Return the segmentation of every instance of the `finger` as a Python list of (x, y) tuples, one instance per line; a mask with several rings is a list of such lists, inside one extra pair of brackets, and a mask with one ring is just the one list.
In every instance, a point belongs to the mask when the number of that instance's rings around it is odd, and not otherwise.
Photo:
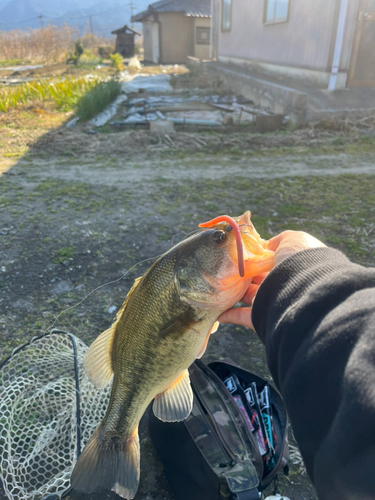
[(253, 300), (258, 290), (259, 286), (259, 285), (251, 283), (248, 287), (247, 290), (244, 295), (240, 300), (244, 303), (248, 305), (252, 305)]
[(236, 308), (230, 309), (219, 316), (218, 321), (223, 324), (227, 324), (230, 323), (240, 325), (254, 330), (251, 318), (251, 307), (246, 307), (244, 308)]
[(268, 274), (270, 273), (266, 272), (258, 275), (252, 278), (252, 284), (255, 284), (260, 285)]
[(283, 233), (281, 233), (276, 236), (272, 238), (268, 241), (267, 248), (267, 250), (276, 251), (279, 245), (283, 235)]

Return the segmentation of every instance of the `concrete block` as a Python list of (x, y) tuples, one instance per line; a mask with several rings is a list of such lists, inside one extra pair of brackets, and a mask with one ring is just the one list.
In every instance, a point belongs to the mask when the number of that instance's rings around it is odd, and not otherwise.
[(307, 94), (297, 90), (275, 82), (260, 78), (251, 74), (240, 68), (235, 67), (216, 62), (209, 62), (204, 64), (204, 71), (214, 76), (218, 76), (224, 83), (228, 87), (233, 91), (242, 95), (252, 100), (256, 105), (267, 108), (273, 113), (290, 117), (291, 121), (301, 124), (305, 123), (307, 110)]
[(161, 134), (165, 134), (169, 133), (174, 132), (174, 124), (172, 121), (164, 120), (153, 120), (155, 121), (150, 121), (150, 131), (156, 133)]
[(262, 133), (275, 131), (280, 129), (283, 125), (283, 115), (277, 114), (271, 115), (265, 115), (257, 115), (255, 123), (256, 130)]

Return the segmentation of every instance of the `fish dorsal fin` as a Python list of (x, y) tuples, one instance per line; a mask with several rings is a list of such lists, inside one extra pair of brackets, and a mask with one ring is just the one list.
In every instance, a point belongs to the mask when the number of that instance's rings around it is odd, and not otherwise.
[(109, 384), (113, 376), (112, 357), (112, 347), (117, 323), (120, 319), (131, 295), (134, 291), (142, 277), (136, 279), (123, 304), (116, 315), (116, 319), (110, 328), (105, 331), (93, 342), (88, 351), (85, 358), (85, 370), (91, 382), (98, 388), (104, 388)]
[(153, 411), (156, 417), (165, 422), (172, 422), (184, 420), (189, 416), (193, 406), (193, 393), (191, 388), (188, 370), (185, 370), (167, 390), (156, 396), (153, 405)]
[(204, 354), (206, 350), (211, 333), (212, 334), (216, 332), (220, 324), (218, 321), (216, 321), (208, 332), (206, 336), (203, 344), (201, 349), (196, 358), (196, 359), (200, 359)]

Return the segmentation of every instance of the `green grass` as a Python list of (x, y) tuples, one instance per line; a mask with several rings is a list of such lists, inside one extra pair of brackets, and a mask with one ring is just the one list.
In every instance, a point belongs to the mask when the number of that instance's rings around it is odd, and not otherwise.
[(86, 51), (78, 58), (76, 66), (79, 68), (86, 68), (91, 69), (89, 68), (94, 68), (98, 65), (101, 64), (102, 60), (94, 55), (90, 52)]
[(57, 107), (63, 111), (68, 111), (74, 109), (79, 101), (85, 94), (101, 84), (101, 79), (97, 77), (88, 79), (84, 77), (76, 78), (75, 77), (63, 79), (49, 79), (29, 82), (13, 87), (7, 87), (0, 89), (0, 112), (5, 112), (10, 109), (15, 108), (20, 104), (27, 105), (35, 101), (42, 101), (51, 100), (55, 101)]
[(0, 66), (12, 66), (24, 64), (28, 64), (28, 61), (27, 61), (20, 59), (3, 59), (5, 60), (0, 60)]
[(77, 115), (83, 120), (87, 120), (92, 118), (100, 112), (120, 94), (121, 90), (121, 83), (115, 80), (109, 80), (111, 81), (99, 83), (88, 92), (80, 98), (77, 104)]
[(63, 247), (59, 249), (56, 253), (56, 258), (52, 261), (55, 263), (63, 263), (63, 262), (74, 258), (76, 252), (76, 248), (74, 246), (70, 246), (68, 247)]

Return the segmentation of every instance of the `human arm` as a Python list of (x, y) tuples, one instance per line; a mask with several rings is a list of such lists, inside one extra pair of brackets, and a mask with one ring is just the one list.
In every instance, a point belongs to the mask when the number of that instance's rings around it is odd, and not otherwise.
[(316, 247), (290, 254), (270, 272), (259, 288), (253, 303), (252, 320), (257, 333), (265, 344), (269, 369), (284, 399), (295, 435), (307, 468), (320, 500), (367, 500), (375, 498), (375, 434), (374, 430), (375, 414), (375, 271), (352, 263), (341, 253), (330, 248)]

